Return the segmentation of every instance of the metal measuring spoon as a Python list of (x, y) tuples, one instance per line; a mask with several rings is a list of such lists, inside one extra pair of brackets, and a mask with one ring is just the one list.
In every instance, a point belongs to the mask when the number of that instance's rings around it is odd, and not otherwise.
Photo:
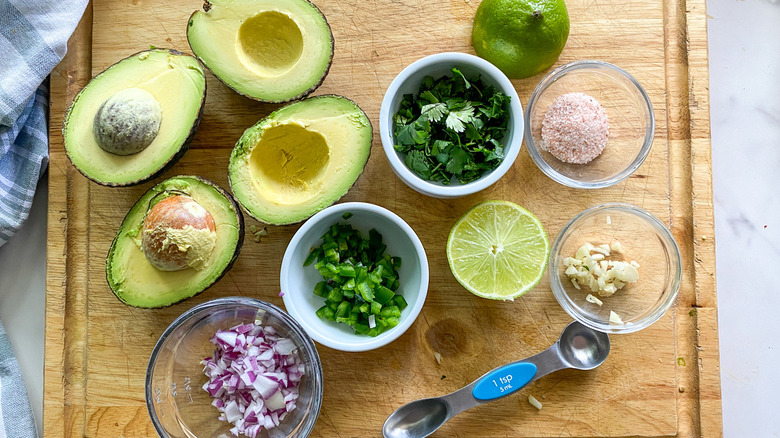
[(450, 419), (461, 412), (481, 404), (489, 402), (513, 393), (530, 383), (550, 373), (567, 368), (583, 370), (590, 370), (602, 364), (609, 354), (610, 344), (608, 335), (591, 329), (575, 321), (565, 327), (556, 343), (547, 349), (529, 358), (499, 367), (487, 373), (470, 384), (452, 393), (443, 396), (417, 400), (404, 405), (391, 414), (385, 422), (382, 431), (385, 438), (421, 438), (429, 436)]

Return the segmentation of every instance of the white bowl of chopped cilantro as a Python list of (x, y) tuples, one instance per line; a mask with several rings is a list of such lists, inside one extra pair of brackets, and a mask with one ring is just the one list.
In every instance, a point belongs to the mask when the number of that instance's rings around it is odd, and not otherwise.
[(418, 315), (426, 298), (429, 280), (428, 261), (422, 245), (414, 230), (401, 218), (385, 208), (367, 203), (351, 202), (331, 206), (313, 216), (294, 235), (285, 252), (281, 266), (280, 281), (283, 301), (288, 312), (314, 340), (328, 347), (343, 351), (366, 351), (384, 346), (401, 336), (412, 324)]
[(399, 73), (387, 89), (380, 110), (380, 135), (384, 150), (396, 175), (411, 188), (425, 195), (440, 198), (455, 198), (479, 192), (498, 181), (512, 166), (522, 145), (524, 126), (523, 109), (515, 88), (507, 77), (495, 66), (482, 58), (464, 53), (450, 52), (431, 55), (414, 62)]

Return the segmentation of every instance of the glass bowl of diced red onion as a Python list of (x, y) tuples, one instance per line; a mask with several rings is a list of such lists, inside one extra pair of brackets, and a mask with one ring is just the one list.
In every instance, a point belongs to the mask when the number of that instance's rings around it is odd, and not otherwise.
[(322, 367), (314, 342), (294, 319), (278, 307), (259, 300), (242, 297), (230, 297), (212, 300), (194, 307), (177, 318), (163, 333), (152, 352), (146, 375), (146, 401), (153, 425), (161, 437), (238, 437), (261, 438), (306, 437), (311, 433), (320, 411), (323, 392)]
[(613, 64), (596, 60), (580, 60), (562, 66), (549, 73), (536, 87), (529, 100), (525, 114), (525, 142), (531, 157), (540, 170), (556, 182), (574, 188), (595, 189), (611, 186), (632, 175), (648, 156), (653, 142), (655, 121), (652, 104), (648, 95), (638, 81), (627, 72)]

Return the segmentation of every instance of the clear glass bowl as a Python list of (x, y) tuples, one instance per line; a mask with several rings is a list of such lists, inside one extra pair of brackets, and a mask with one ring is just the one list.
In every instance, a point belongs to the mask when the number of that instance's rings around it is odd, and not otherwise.
[[(544, 173), (557, 182), (570, 187), (592, 189), (610, 186), (628, 177), (642, 164), (651, 149), (655, 126), (653, 108), (648, 96), (640, 84), (629, 74), (615, 65), (597, 60), (581, 60), (564, 65), (551, 72), (536, 87), (528, 103), (525, 115), (525, 140), (529, 153), (536, 164)], [(586, 164), (570, 164), (561, 161), (540, 147), (542, 122), (549, 107), (560, 95), (580, 91), (595, 98), (606, 111), (609, 124), (609, 135), (605, 149), (597, 158)]]
[(305, 368), (304, 375), (300, 383), (296, 409), (290, 412), (278, 427), (268, 430), (262, 429), (258, 436), (262, 438), (305, 437), (310, 434), (319, 414), (323, 393), (322, 367), (314, 343), (295, 320), (276, 306), (258, 300), (241, 297), (230, 297), (217, 299), (201, 304), (184, 313), (167, 328), (158, 341), (151, 355), (146, 376), (146, 401), (148, 410), (155, 428), (161, 437), (233, 438), (230, 432), (231, 424), (217, 419), (219, 412), (211, 403), (213, 399), (201, 386), (208, 380), (202, 371), (201, 360), (213, 354), (214, 345), (209, 341), (218, 329), (227, 329), (239, 324), (261, 320), (263, 325), (274, 326), (280, 335), (293, 340)]
[[(551, 287), (556, 298), (566, 312), (581, 323), (596, 330), (608, 333), (630, 333), (647, 327), (660, 319), (674, 303), (681, 283), (682, 265), (679, 249), (671, 234), (662, 222), (644, 210), (631, 205), (614, 203), (596, 206), (582, 212), (565, 225), (553, 243), (548, 269)], [(610, 244), (617, 241), (622, 245), (622, 252), (610, 255), (610, 259), (629, 261), (633, 260), (640, 264), (638, 281), (627, 285), (608, 297), (601, 297), (584, 285), (581, 290), (576, 289), (565, 273), (564, 259), (575, 255), (577, 249), (587, 242), (594, 244)], [(610, 311), (617, 313), (623, 320), (623, 325), (609, 323)], [(604, 302), (602, 306), (585, 301), (589, 292)]]

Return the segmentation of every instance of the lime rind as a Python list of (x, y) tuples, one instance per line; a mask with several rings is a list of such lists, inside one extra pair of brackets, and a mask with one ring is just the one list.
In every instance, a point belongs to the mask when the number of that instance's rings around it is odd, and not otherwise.
[(544, 274), (550, 250), (549, 240), (540, 221), (529, 211), (513, 203), (506, 201), (486, 201), (474, 206), (457, 221), (450, 232), (447, 243), (447, 256), (451, 271), (460, 284), (475, 295), (488, 299), (501, 300), (512, 300), (524, 294), (538, 284)]

